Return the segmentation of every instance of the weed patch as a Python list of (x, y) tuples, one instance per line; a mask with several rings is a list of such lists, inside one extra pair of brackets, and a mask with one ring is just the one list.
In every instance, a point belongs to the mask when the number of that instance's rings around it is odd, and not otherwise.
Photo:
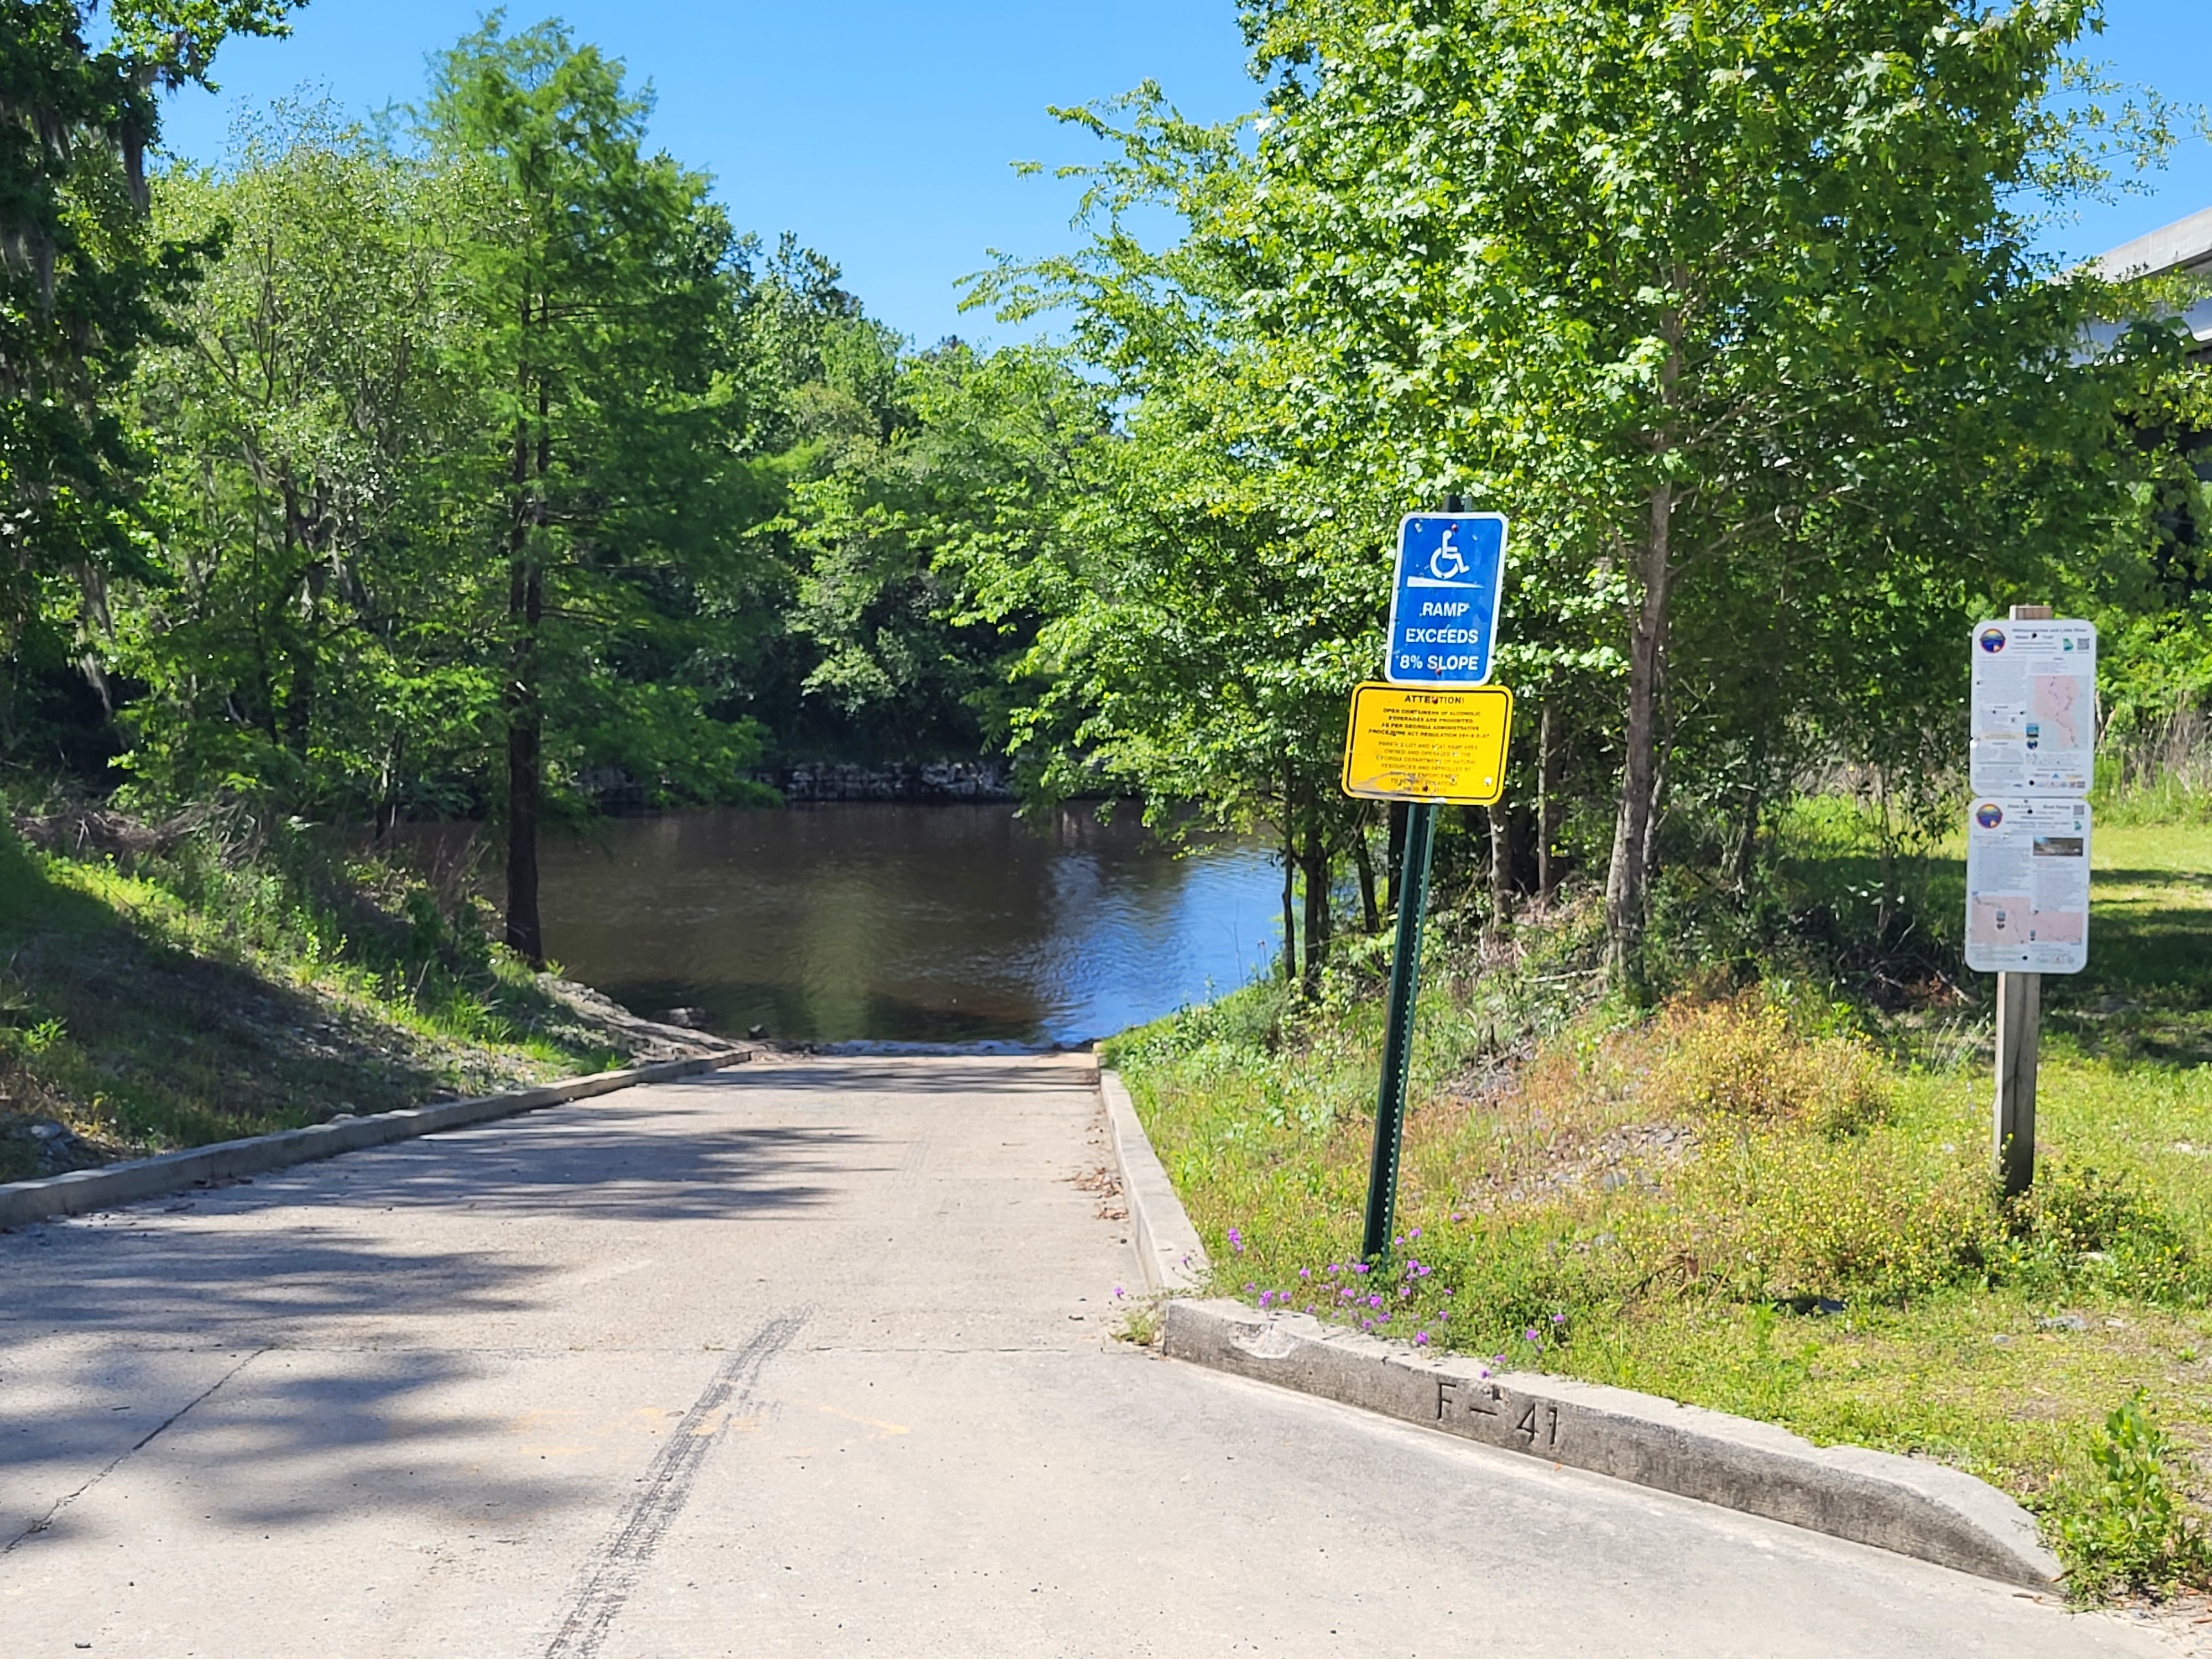
[(1648, 1014), (1607, 1000), (1591, 975), (1587, 911), (1571, 907), (1521, 933), (1527, 953), (1516, 963), (1455, 951), (1453, 921), (1438, 924), (1419, 1022), (1395, 1238), (1387, 1260), (1358, 1260), (1381, 1019), (1371, 962), (1331, 981), (1307, 1008), (1265, 986), (1127, 1035), (1108, 1047), (1216, 1265), (1218, 1290), (1495, 1364), (1540, 1367), (1781, 1423), (1821, 1443), (1850, 1443), (1937, 1458), (1996, 1482), (2039, 1512), (2084, 1598), (2212, 1583), (2199, 1505), (2200, 1450), (2212, 1443), (2212, 1065), (2201, 1012), (2212, 998), (2212, 891), (2199, 896), (2212, 841), (2166, 826), (2100, 833), (2094, 978), (2048, 982), (2036, 1185), (2007, 1203), (1990, 1176), (1987, 1015), (1938, 973), (1908, 1006), (1887, 1005), (1905, 981), (1892, 973), (1876, 997), (1785, 956), (1758, 977), (1713, 972)]

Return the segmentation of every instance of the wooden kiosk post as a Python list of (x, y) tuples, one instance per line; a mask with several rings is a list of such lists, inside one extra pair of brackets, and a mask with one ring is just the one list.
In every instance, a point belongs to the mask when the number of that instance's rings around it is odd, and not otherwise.
[[(2035, 1109), (2039, 1033), (2039, 973), (2002, 972), (1997, 975), (1993, 1137), (1996, 1159), (2003, 1191), (2008, 1198), (2025, 1194), (2033, 1186), (2035, 1158)], [(2014, 605), (2008, 615), (2013, 621), (2050, 621), (2054, 614), (2048, 605)]]

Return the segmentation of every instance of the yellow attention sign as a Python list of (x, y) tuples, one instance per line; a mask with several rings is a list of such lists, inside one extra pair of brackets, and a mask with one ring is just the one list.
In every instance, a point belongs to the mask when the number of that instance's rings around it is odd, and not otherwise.
[(1506, 687), (1489, 685), (1458, 690), (1425, 689), (1367, 682), (1356, 688), (1352, 706), (1342, 785), (1346, 794), (1364, 799), (1490, 805), (1502, 799), (1512, 708), (1512, 695)]

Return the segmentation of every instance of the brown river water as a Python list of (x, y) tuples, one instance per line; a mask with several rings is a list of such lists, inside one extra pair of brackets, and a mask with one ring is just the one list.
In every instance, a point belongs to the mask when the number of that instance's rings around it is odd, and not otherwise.
[(1032, 826), (1004, 805), (838, 804), (770, 810), (716, 810), (601, 822), (587, 841), (549, 841), (541, 855), (546, 949), (564, 971), (644, 1014), (681, 1006), (702, 1011), (707, 1028), (733, 1036), (761, 1025), (772, 1038), (826, 1042), (1074, 1043), (1104, 1036), (1238, 986), (1268, 965), (1279, 941), (1279, 871), (1259, 843), (1224, 839), (1180, 857), (1141, 830), (1133, 811), (1103, 826), (1089, 806), (1067, 809)]

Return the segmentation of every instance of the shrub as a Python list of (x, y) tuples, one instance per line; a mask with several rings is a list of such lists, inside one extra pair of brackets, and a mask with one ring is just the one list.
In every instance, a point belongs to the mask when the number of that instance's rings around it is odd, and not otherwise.
[(1898, 1303), (1958, 1282), (1975, 1269), (1996, 1220), (1985, 1177), (1963, 1160), (1933, 1164), (1887, 1133), (1830, 1141), (1764, 1127), (1747, 1131), (1731, 1142), (1709, 1143), (1676, 1184), (1678, 1224), (1693, 1273), (1752, 1300), (1854, 1296)]
[(1838, 1136), (1857, 1133), (1887, 1119), (1892, 1097), (1879, 1057), (1866, 1042), (1850, 1036), (1800, 1034), (1785, 1008), (1756, 988), (1719, 1002), (1671, 1004), (1663, 1013), (1658, 1033), (1660, 1053), (1644, 1089), (1643, 1100), (1661, 1115), (1797, 1123), (1824, 1135)]
[(2100, 1279), (2121, 1293), (2154, 1298), (2202, 1294), (2198, 1263), (2183, 1230), (2162, 1205), (2130, 1174), (2052, 1159), (2045, 1162), (2024, 1206), (2027, 1250), (2050, 1265), (2064, 1280)]
[(2088, 1455), (2090, 1468), (2084, 1476), (2061, 1491), (2054, 1503), (2056, 1540), (2076, 1595), (2093, 1601), (2124, 1587), (2169, 1591), (2183, 1586), (2201, 1587), (2212, 1574), (2212, 1553), (2199, 1522), (2167, 1474), (2167, 1463), (2179, 1454), (2171, 1441), (2142, 1408), (2139, 1395), (2111, 1413)]

